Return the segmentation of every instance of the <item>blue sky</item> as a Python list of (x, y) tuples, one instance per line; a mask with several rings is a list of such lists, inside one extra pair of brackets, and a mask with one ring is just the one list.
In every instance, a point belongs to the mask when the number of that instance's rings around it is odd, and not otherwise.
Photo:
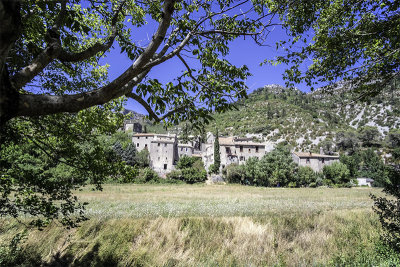
[[(238, 39), (231, 43), (230, 48), (230, 53), (226, 58), (232, 63), (238, 66), (244, 65), (248, 66), (252, 75), (246, 83), (249, 88), (248, 94), (258, 88), (268, 84), (277, 84), (284, 85), (285, 81), (283, 80), (282, 75), (286, 66), (282, 65), (274, 66), (267, 64), (260, 66), (260, 63), (267, 59), (273, 59), (277, 54), (275, 43), (279, 40), (283, 39), (287, 39), (286, 33), (282, 29), (277, 27), (270, 34), (265, 44), (269, 46), (259, 46), (250, 38), (243, 39), (243, 38)], [(153, 68), (149, 74), (152, 78), (156, 78), (165, 83), (170, 81), (185, 69), (181, 61), (175, 57), (170, 60), (165, 62), (160, 65)], [(102, 63), (108, 63), (110, 66), (109, 71), (110, 79), (114, 79), (124, 71), (132, 62), (123, 52), (121, 55), (119, 46), (114, 46), (109, 55), (104, 59)], [(133, 31), (133, 34), (137, 34), (138, 38), (142, 40), (144, 46), (152, 36), (156, 29), (156, 25), (148, 24), (138, 32)], [(126, 107), (127, 108), (143, 114), (147, 114), (144, 108), (134, 100), (128, 100)], [(295, 86), (306, 93), (310, 90), (305, 84), (299, 84)]]

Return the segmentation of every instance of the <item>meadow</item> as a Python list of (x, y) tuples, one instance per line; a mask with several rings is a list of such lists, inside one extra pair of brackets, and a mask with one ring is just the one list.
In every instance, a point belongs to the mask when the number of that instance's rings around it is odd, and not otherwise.
[[(12, 253), (20, 256), (20, 265), (67, 266), (258, 266), (336, 266), (341, 265), (364, 266), (392, 266), (400, 263), (395, 255), (384, 247), (379, 240), (381, 229), (377, 217), (372, 210), (373, 203), (369, 194), (382, 195), (381, 190), (372, 188), (266, 188), (235, 185), (202, 185), (104, 185), (103, 191), (94, 191), (89, 186), (75, 193), (79, 199), (89, 203), (86, 212), (89, 220), (82, 223), (80, 227), (73, 229), (65, 229), (56, 223), (50, 225), (42, 231), (30, 230), (21, 241), (22, 246)], [(6, 254), (5, 244), (9, 243), (14, 236), (24, 230), (24, 225), (13, 220), (4, 218), (0, 220), (0, 242), (4, 248), (0, 252)]]

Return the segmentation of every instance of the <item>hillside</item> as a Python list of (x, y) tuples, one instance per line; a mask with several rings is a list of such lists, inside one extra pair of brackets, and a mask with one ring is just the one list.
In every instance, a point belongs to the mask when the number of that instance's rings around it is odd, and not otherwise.
[[(339, 138), (355, 139), (359, 142), (364, 129), (373, 134), (373, 145), (386, 147), (387, 141), (387, 136), (390, 130), (400, 129), (400, 88), (389, 87), (381, 94), (362, 100), (357, 100), (358, 96), (342, 84), (331, 93), (326, 93), (322, 88), (310, 93), (305, 93), (298, 90), (273, 84), (259, 88), (250, 94), (247, 99), (235, 103), (236, 109), (220, 114), (213, 115), (215, 120), (205, 127), (204, 132), (215, 132), (217, 127), (221, 136), (230, 136), (230, 135), (251, 137), (268, 143), (271, 150), (275, 144), (285, 141), (297, 150), (318, 152), (320, 145), (336, 151)], [(153, 125), (140, 114), (134, 113), (138, 121), (146, 125), (147, 132), (165, 133), (167, 131), (161, 124)], [(167, 130), (182, 135), (183, 133), (196, 135), (198, 132), (190, 132), (195, 128), (185, 122), (173, 128)]]
[(250, 94), (248, 99), (237, 103), (238, 109), (221, 114), (214, 114), (215, 121), (206, 127), (206, 131), (214, 131), (217, 127), (221, 135), (253, 136), (258, 139), (263, 139), (272, 145), (279, 142), (286, 141), (298, 150), (316, 150), (321, 144), (331, 142), (335, 145), (339, 132), (360, 134), (363, 128), (375, 129), (377, 142), (383, 143), (390, 129), (400, 129), (400, 90), (389, 89), (379, 96), (371, 97), (365, 101), (357, 101), (354, 95), (344, 87), (335, 90), (333, 94), (324, 93), (322, 89), (307, 94), (295, 89), (290, 89), (277, 85), (266, 85)]

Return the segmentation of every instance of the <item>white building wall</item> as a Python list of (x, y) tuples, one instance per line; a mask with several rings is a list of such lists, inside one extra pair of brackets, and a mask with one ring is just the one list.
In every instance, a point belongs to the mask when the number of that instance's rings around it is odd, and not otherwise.
[(151, 144), (150, 153), (151, 163), (151, 167), (156, 171), (160, 173), (165, 173), (169, 172), (173, 170), (176, 158), (174, 157), (175, 143), (176, 142), (169, 142), (158, 140), (160, 141), (154, 140)]

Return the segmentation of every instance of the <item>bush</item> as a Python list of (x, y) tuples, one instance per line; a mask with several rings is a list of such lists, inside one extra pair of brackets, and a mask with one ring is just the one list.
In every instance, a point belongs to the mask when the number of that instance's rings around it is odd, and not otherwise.
[(310, 167), (306, 166), (299, 166), (297, 174), (297, 182), (298, 186), (311, 186), (312, 183), (316, 184), (312, 187), (316, 187), (317, 186), (316, 182), (317, 176), (316, 174)]
[(191, 167), (189, 168), (185, 168), (181, 170), (175, 170), (166, 175), (168, 179), (177, 180), (183, 181), (189, 184), (191, 184), (203, 182), (207, 179), (207, 174), (205, 170), (198, 170), (197, 168)]
[(135, 161), (138, 166), (144, 168), (149, 167), (150, 163), (150, 158), (149, 151), (146, 149), (144, 149), (142, 150), (136, 154)]
[(344, 185), (350, 183), (350, 172), (345, 164), (339, 162), (335, 162), (330, 165), (325, 165), (323, 169), (323, 173), (325, 177), (327, 186), (328, 185), (332, 185), (333, 184), (340, 185)]
[(178, 180), (183, 181), (190, 184), (204, 182), (207, 178), (207, 173), (200, 158), (184, 156), (180, 158), (177, 164), (177, 169), (167, 174), (167, 178), (173, 180)]
[(158, 182), (160, 179), (157, 173), (149, 167), (147, 167), (145, 168), (140, 170), (139, 173), (138, 177), (135, 180), (136, 183), (141, 183), (154, 182)]
[(383, 241), (399, 253), (400, 251), (400, 165), (390, 167), (389, 174), (389, 181), (385, 183), (383, 191), (392, 198), (390, 199), (383, 197), (377, 197), (371, 194), (371, 196), (374, 201), (374, 210), (378, 215), (382, 226), (384, 230), (384, 234), (382, 236)]
[(181, 157), (177, 163), (177, 169), (181, 169), (188, 168), (192, 167), (194, 163), (200, 159), (201, 158), (194, 157), (190, 157), (185, 155)]
[(224, 168), (225, 176), (225, 180), (229, 183), (234, 183), (245, 184), (245, 172), (242, 166), (240, 166), (236, 164), (233, 164), (229, 165)]

